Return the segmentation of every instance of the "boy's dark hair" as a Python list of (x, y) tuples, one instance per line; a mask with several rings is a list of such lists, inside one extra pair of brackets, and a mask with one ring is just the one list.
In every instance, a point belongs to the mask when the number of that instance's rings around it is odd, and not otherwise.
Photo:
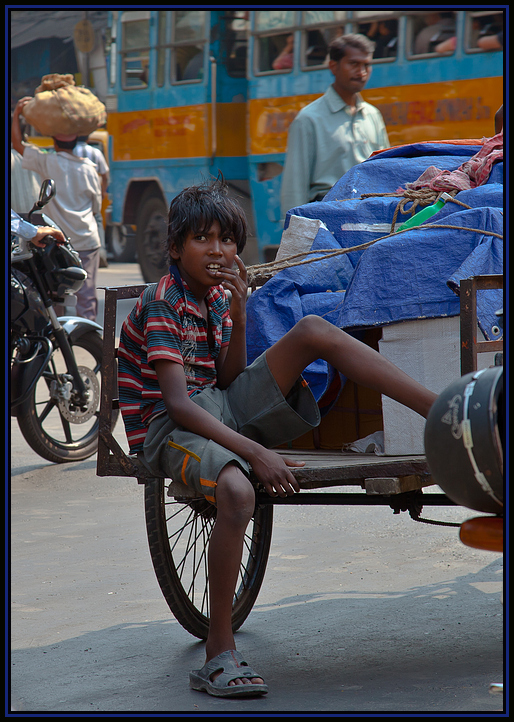
[(346, 55), (346, 47), (352, 47), (366, 54), (372, 55), (375, 49), (375, 43), (365, 36), (361, 34), (346, 34), (333, 39), (329, 45), (329, 59), (337, 62)]
[(215, 220), (219, 223), (222, 233), (233, 237), (237, 245), (237, 250), (240, 254), (245, 247), (247, 236), (247, 222), (244, 212), (237, 201), (228, 195), (228, 186), (221, 176), (212, 182), (186, 188), (182, 191), (171, 201), (168, 218), (168, 230), (167, 245), (169, 251), (173, 242), (179, 252), (183, 249), (187, 236), (191, 233), (198, 233), (209, 231)]

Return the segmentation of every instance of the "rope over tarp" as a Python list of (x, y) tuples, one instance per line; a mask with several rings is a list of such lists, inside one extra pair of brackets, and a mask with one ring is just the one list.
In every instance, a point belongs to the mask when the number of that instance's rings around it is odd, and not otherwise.
[[(312, 263), (352, 252), (364, 250), (378, 242), (401, 233), (407, 232), (413, 229), (395, 231), (368, 242), (347, 248), (336, 249), (321, 249), (311, 250), (289, 256), (281, 260), (249, 266), (247, 270), (249, 286), (253, 289), (263, 284), (281, 270), (292, 267)], [(448, 224), (423, 224), (417, 228), (424, 229), (445, 229), (460, 230), (499, 237), (502, 241), (504, 236), (484, 229), (470, 228)], [(376, 196), (394, 196), (398, 194), (366, 194), (361, 198)], [(452, 198), (452, 201), (465, 208), (470, 209), (472, 208), (468, 205)], [(396, 222), (393, 219), (392, 230)], [(318, 257), (307, 258), (314, 255)], [(424, 204), (430, 205), (430, 202)]]
[[(391, 226), (391, 233), (394, 232), (398, 214), (409, 215), (412, 217), (415, 213), (418, 206), (429, 206), (435, 204), (444, 193), (451, 195), (454, 202), (466, 208), (471, 207), (453, 198), (459, 191), (458, 190), (446, 191), (442, 190), (438, 191), (427, 187), (414, 190), (410, 189), (393, 193), (377, 193), (361, 194), (360, 199), (365, 199), (375, 197), (400, 197), (401, 199), (395, 210)], [(411, 208), (406, 209), (406, 204), (412, 202)]]

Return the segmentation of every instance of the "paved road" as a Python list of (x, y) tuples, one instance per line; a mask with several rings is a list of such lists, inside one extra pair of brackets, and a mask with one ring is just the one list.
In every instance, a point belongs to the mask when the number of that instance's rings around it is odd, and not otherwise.
[[(489, 682), (503, 682), (502, 556), (465, 547), (458, 541), (458, 529), (417, 523), (384, 507), (276, 507), (272, 548), (264, 584), (254, 609), (237, 636), (238, 646), (271, 687), (266, 699), (220, 700), (189, 690), (187, 672), (203, 664), (203, 645), (187, 633), (171, 615), (155, 579), (147, 548), (142, 489), (134, 479), (96, 477), (94, 458), (74, 464), (52, 465), (32, 452), (13, 423), (11, 441), (11, 695), (13, 708), (23, 713), (127, 713), (141, 716), (234, 713), (264, 716), (292, 712), (315, 716), (324, 712), (335, 714), (427, 713), (436, 716), (461, 713), (499, 713), (503, 704), (503, 696), (489, 694)], [(139, 282), (136, 265), (113, 264), (100, 272), (102, 285)], [(475, 514), (463, 509), (426, 507), (423, 517), (458, 522)], [(120, 422), (115, 435), (124, 444), (123, 428)]]

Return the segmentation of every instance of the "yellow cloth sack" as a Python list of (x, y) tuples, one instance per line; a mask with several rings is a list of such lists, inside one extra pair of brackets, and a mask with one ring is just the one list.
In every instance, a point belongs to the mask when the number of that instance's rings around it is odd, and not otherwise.
[(72, 75), (51, 74), (43, 77), (41, 84), (36, 90), (34, 98), (25, 104), (23, 111), (23, 115), (28, 123), (33, 126), (43, 135), (51, 136), (62, 135), (87, 135), (106, 123), (106, 112), (105, 105), (87, 88), (80, 86), (76, 86)]

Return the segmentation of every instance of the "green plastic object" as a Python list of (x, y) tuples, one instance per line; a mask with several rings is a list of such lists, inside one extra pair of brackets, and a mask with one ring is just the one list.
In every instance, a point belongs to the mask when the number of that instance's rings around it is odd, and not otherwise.
[(398, 232), (410, 228), (419, 226), (438, 212), (445, 204), (449, 200), (453, 197), (447, 193), (443, 193), (439, 199), (433, 204), (425, 208), (418, 212), (398, 227), (394, 232)]

